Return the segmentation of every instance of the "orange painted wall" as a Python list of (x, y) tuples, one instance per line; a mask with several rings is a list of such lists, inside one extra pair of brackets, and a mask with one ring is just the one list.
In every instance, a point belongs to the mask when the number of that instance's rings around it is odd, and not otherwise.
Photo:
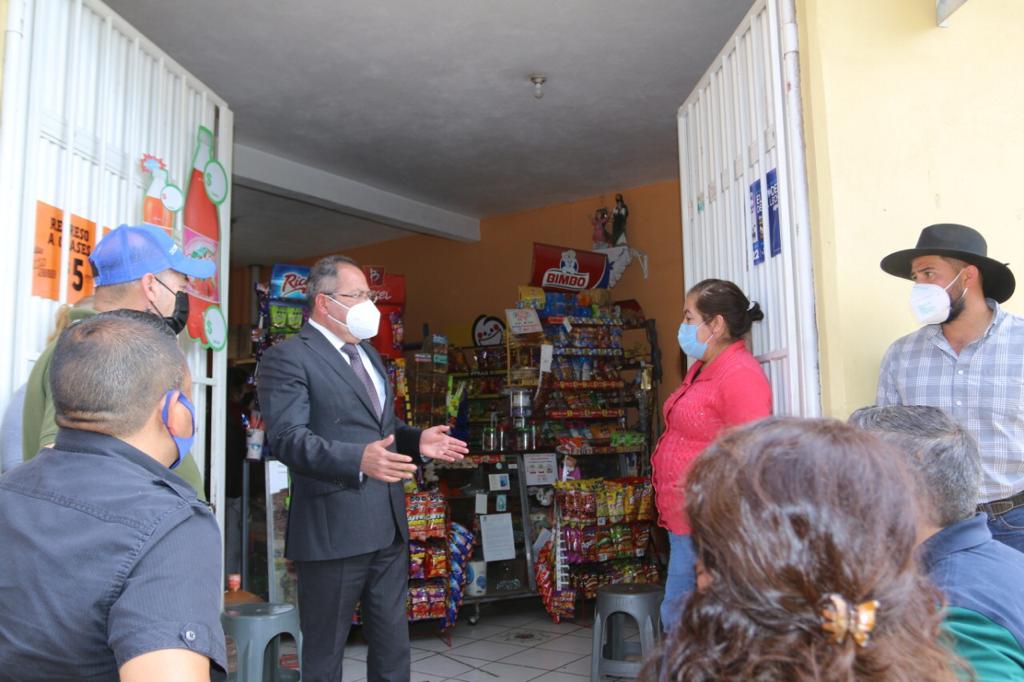
[[(424, 322), (435, 330), (470, 322), (481, 313), (503, 316), (502, 310), (515, 304), (518, 285), (529, 282), (534, 241), (587, 250), (591, 249), (591, 215), (601, 206), (614, 207), (614, 192), (578, 201), (483, 219), (479, 243), (462, 243), (430, 236), (417, 235), (344, 252), (362, 264), (380, 265), (407, 278), (406, 334), (409, 339), (418, 339)], [(681, 382), (682, 358), (674, 337), (682, 316), (683, 282), (679, 182), (668, 181), (622, 191), (631, 212), (627, 226), (630, 245), (649, 254), (649, 278), (645, 281), (638, 263), (631, 264), (614, 290), (615, 300), (637, 298), (648, 317), (656, 319), (664, 365), (661, 401)]]

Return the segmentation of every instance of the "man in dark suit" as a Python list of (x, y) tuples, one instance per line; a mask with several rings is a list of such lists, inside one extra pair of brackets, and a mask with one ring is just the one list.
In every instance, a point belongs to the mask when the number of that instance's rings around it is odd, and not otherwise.
[(316, 682), (341, 680), (344, 649), (356, 603), (361, 601), (364, 632), (369, 644), (367, 671), (369, 680), (407, 681), (411, 675), (406, 607), (408, 571), (408, 529), (402, 481), (411, 478), (425, 457), (454, 462), (468, 452), (465, 443), (447, 435), (448, 426), (437, 426), (421, 431), (405, 425), (393, 415), (393, 391), (378, 353), (364, 341), (377, 333), (379, 318), (365, 275), (351, 259), (333, 255), (319, 261), (312, 269), (307, 286), (311, 320), (297, 335), (266, 351), (260, 365), (258, 396), (267, 427), (271, 453), (290, 468), (293, 489), (286, 539), (286, 556), (296, 562), (303, 647), (302, 654), (303, 680)]

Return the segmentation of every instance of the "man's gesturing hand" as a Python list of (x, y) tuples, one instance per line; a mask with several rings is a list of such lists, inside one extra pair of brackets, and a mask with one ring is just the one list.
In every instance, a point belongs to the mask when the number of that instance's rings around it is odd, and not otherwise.
[(410, 457), (389, 451), (385, 449), (394, 442), (394, 435), (390, 435), (385, 439), (369, 443), (363, 451), (360, 468), (364, 475), (389, 483), (397, 482), (404, 479), (411, 479), (417, 468)]
[(451, 462), (463, 459), (464, 455), (468, 454), (468, 448), (465, 442), (447, 435), (450, 429), (447, 425), (437, 425), (422, 431), (420, 441), (420, 454), (425, 457)]

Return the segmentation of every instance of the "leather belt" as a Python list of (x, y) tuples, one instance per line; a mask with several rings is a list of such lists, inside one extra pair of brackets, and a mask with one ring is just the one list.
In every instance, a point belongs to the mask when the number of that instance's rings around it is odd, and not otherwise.
[(977, 508), (978, 511), (987, 513), (990, 518), (1002, 515), (1016, 508), (1024, 506), (1024, 491), (1010, 497), (979, 504)]

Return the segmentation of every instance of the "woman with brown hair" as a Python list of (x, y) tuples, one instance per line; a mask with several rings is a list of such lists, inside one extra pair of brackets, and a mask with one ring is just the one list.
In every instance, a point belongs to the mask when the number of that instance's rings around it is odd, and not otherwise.
[(771, 412), (772, 395), (766, 376), (744, 341), (753, 324), (764, 317), (758, 304), (749, 300), (735, 283), (709, 278), (694, 285), (685, 296), (683, 321), (678, 332), (679, 347), (693, 361), (680, 387), (665, 401), (663, 409), (666, 428), (659, 439), (652, 458), (653, 479), (660, 525), (668, 531), (670, 554), (661, 618), (663, 629), (669, 633), (676, 625), (687, 597), (694, 587), (694, 556), (684, 509), (684, 490), (687, 472), (692, 462), (724, 429), (768, 416)]
[(774, 418), (736, 429), (719, 439), (698, 458), (689, 474), (686, 502), (697, 558), (697, 589), (661, 655), (650, 661), (644, 676), (665, 681), (690, 682), (718, 680), (841, 681), (867, 680), (921, 682), (956, 680), (960, 665), (940, 643), (940, 597), (918, 570), (914, 556), (916, 530), (912, 480), (897, 454), (875, 437), (834, 420)]

